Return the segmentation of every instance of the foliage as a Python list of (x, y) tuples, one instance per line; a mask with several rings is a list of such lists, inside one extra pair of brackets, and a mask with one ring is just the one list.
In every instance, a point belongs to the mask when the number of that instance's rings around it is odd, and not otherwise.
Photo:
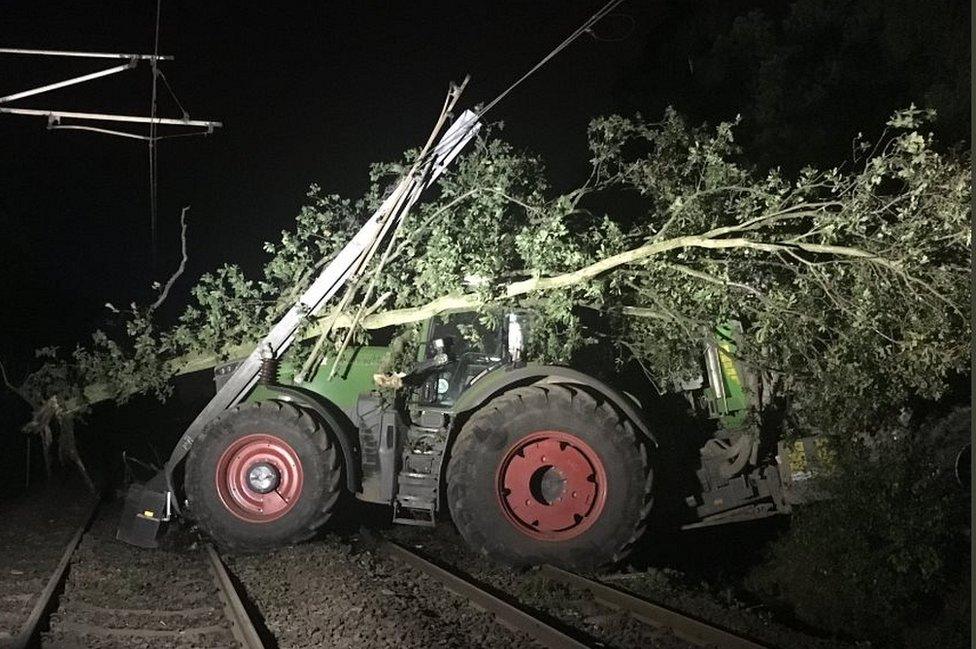
[[(931, 135), (921, 130), (932, 113), (913, 108), (895, 114), (882, 141), (858, 144), (858, 155), (844, 166), (825, 170), (805, 169), (791, 180), (774, 171), (761, 175), (742, 163), (731, 123), (693, 129), (670, 109), (659, 123), (614, 116), (593, 120), (589, 134), (593, 170), (583, 186), (564, 194), (552, 194), (540, 159), (486, 136), (440, 182), (436, 197), (416, 207), (393, 243), (385, 271), (377, 276), (375, 291), (358, 297), (384, 323), (407, 324), (438, 311), (431, 303), (450, 295), (458, 308), (521, 307), (534, 310), (533, 357), (564, 362), (593, 338), (579, 320), (579, 306), (602, 311), (622, 358), (636, 357), (664, 386), (699, 372), (699, 348), (717, 323), (734, 317), (745, 325), (740, 354), (766, 374), (768, 384), (791, 398), (799, 422), (829, 432), (873, 429), (911, 395), (937, 399), (951, 374), (963, 368), (969, 355), (969, 178), (966, 158), (937, 152)], [(170, 378), (199, 359), (227, 357), (254, 340), (299, 296), (320, 263), (338, 251), (382, 197), (384, 184), (408, 167), (411, 151), (400, 162), (374, 166), (369, 193), (357, 202), (326, 194), (314, 186), (293, 230), (265, 248), (271, 256), (260, 279), (249, 279), (238, 266), (227, 265), (203, 276), (190, 292), (193, 300), (172, 328), (159, 327), (152, 307), (118, 311), (120, 336), (98, 332), (68, 360), (55, 360), (27, 380), (35, 405), (55, 393), (79, 410), (95, 397), (123, 400), (136, 391), (166, 396)]]
[[(795, 181), (788, 181), (774, 171), (759, 179), (728, 159), (733, 146), (732, 131), (725, 125), (710, 137), (675, 126), (673, 114), (663, 128), (646, 131), (628, 121), (607, 126), (625, 129), (628, 143), (655, 144), (662, 153), (633, 161), (619, 159), (620, 131), (612, 139), (607, 159), (637, 187), (655, 198), (648, 223), (635, 228), (645, 240), (675, 239), (719, 230), (723, 237), (685, 245), (668, 258), (652, 259), (637, 271), (616, 276), (623, 303), (655, 309), (661, 317), (625, 320), (621, 338), (647, 365), (676, 375), (694, 368), (688, 341), (705, 327), (733, 314), (745, 323), (743, 354), (761, 368), (782, 374), (796, 412), (809, 425), (834, 432), (873, 428), (911, 394), (937, 399), (949, 374), (963, 368), (969, 353), (969, 285), (964, 279), (969, 257), (969, 182), (966, 164), (933, 152), (931, 139), (916, 131), (925, 112), (911, 109), (897, 114), (888, 125), (901, 131), (872, 148), (865, 143), (848, 171), (805, 169)], [(683, 164), (667, 165), (669, 159), (681, 159)]]
[(272, 322), (292, 305), (307, 285), (316, 269), (343, 246), (359, 227), (364, 201), (353, 202), (335, 195), (324, 194), (318, 186), (313, 185), (307, 194), (308, 202), (297, 217), (295, 231), (282, 231), (280, 243), (265, 243), (265, 251), (271, 255), (259, 280), (249, 280), (238, 266), (229, 264), (203, 276), (190, 292), (195, 303), (187, 307), (175, 327), (159, 336), (160, 351), (175, 356), (191, 353), (224, 353), (246, 343), (253, 343)]
[[(963, 548), (969, 544), (957, 529), (968, 519), (968, 503), (941, 458), (940, 448), (929, 443), (927, 430), (919, 429), (912, 432), (906, 430), (872, 445), (861, 442), (841, 449), (839, 470), (819, 480), (831, 499), (796, 510), (793, 516), (790, 533), (772, 545), (769, 559), (751, 576), (752, 586), (769, 597), (788, 604), (802, 621), (842, 636), (877, 639), (889, 647), (907, 639), (899, 637), (907, 628), (929, 626), (941, 608), (950, 587), (960, 596), (969, 574), (963, 560)], [(961, 419), (956, 442), (968, 440), (969, 409)], [(953, 623), (957, 627), (968, 627), (968, 607)], [(957, 646), (968, 646), (968, 633), (954, 632), (966, 641)], [(931, 635), (919, 646), (932, 646)], [(943, 630), (940, 636), (947, 643), (949, 630)]]

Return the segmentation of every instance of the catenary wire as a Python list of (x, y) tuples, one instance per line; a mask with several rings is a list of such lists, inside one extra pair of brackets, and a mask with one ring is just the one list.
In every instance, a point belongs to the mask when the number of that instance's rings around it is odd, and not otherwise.
[(157, 126), (155, 122), (157, 107), (158, 75), (158, 62), (160, 31), (161, 0), (157, 0), (154, 43), (154, 57), (151, 61), (152, 77), (152, 89), (148, 146), (149, 169), (150, 217), (152, 266), (155, 271), (157, 250), (157, 216), (158, 212), (157, 195), (158, 186), (156, 134)]
[(552, 50), (536, 64), (482, 108), (478, 115), (482, 116), (491, 109), (505, 97), (583, 34), (589, 32), (594, 25), (620, 5), (625, 0), (611, 0), (606, 4)]

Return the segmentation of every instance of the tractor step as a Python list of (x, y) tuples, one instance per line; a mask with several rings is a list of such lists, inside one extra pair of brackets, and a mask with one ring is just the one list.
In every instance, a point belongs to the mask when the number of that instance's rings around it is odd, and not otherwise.
[(398, 499), (394, 504), (394, 512), (393, 523), (426, 527), (434, 527), (436, 523), (436, 513), (434, 507), (432, 506), (422, 508), (417, 506), (413, 506), (403, 503)]
[(394, 523), (431, 527), (435, 525), (439, 493), (439, 469), (438, 456), (430, 453), (417, 453), (408, 451), (403, 454), (402, 469), (397, 477), (397, 492), (394, 502)]

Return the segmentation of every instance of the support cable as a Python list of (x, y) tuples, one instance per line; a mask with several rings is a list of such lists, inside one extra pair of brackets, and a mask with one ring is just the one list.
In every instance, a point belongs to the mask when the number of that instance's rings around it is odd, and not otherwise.
[(167, 78), (160, 68), (157, 71), (158, 76), (162, 79), (171, 97), (176, 104), (185, 120), (189, 120), (189, 114), (175, 93)]
[(160, 31), (161, 0), (157, 0), (155, 30), (154, 55), (151, 61), (152, 77), (152, 88), (148, 146), (150, 209), (151, 248), (152, 269), (155, 273), (157, 257), (157, 216), (158, 212), (157, 195), (158, 180), (157, 175), (157, 155), (156, 138), (157, 126), (155, 120), (157, 112), (158, 66)]
[(482, 108), (479, 114), (480, 118), (511, 92), (582, 35), (586, 33), (591, 33), (592, 27), (620, 5), (625, 0), (611, 0), (553, 49), (534, 66)]
[[(479, 119), (483, 116), (514, 90), (581, 36), (588, 33), (596, 39), (601, 40), (592, 30), (595, 25), (621, 5), (626, 0), (610, 0), (604, 5), (525, 73), (480, 109), (476, 111)], [(418, 165), (423, 164), (431, 153), (424, 148), (414, 164)]]

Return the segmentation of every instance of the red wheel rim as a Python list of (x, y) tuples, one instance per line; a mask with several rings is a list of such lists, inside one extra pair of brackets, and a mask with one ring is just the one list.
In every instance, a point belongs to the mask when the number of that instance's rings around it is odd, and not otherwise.
[(589, 445), (575, 435), (559, 431), (539, 431), (520, 440), (508, 450), (499, 466), (497, 474), (497, 495), (502, 510), (511, 524), (524, 534), (538, 540), (561, 541), (578, 536), (591, 527), (599, 518), (605, 506), (607, 494), (607, 477), (602, 461)]
[[(301, 494), (303, 482), (303, 471), (301, 461), (294, 449), (280, 438), (266, 434), (251, 434), (238, 439), (226, 449), (218, 460), (216, 475), (216, 488), (221, 501), (227, 510), (242, 520), (253, 523), (267, 523), (281, 518), (294, 506)], [(249, 476), (258, 467), (271, 467), (271, 472), (265, 471), (267, 475), (276, 475), (276, 479), (271, 482), (272, 488), (266, 492), (258, 491), (249, 481)]]

